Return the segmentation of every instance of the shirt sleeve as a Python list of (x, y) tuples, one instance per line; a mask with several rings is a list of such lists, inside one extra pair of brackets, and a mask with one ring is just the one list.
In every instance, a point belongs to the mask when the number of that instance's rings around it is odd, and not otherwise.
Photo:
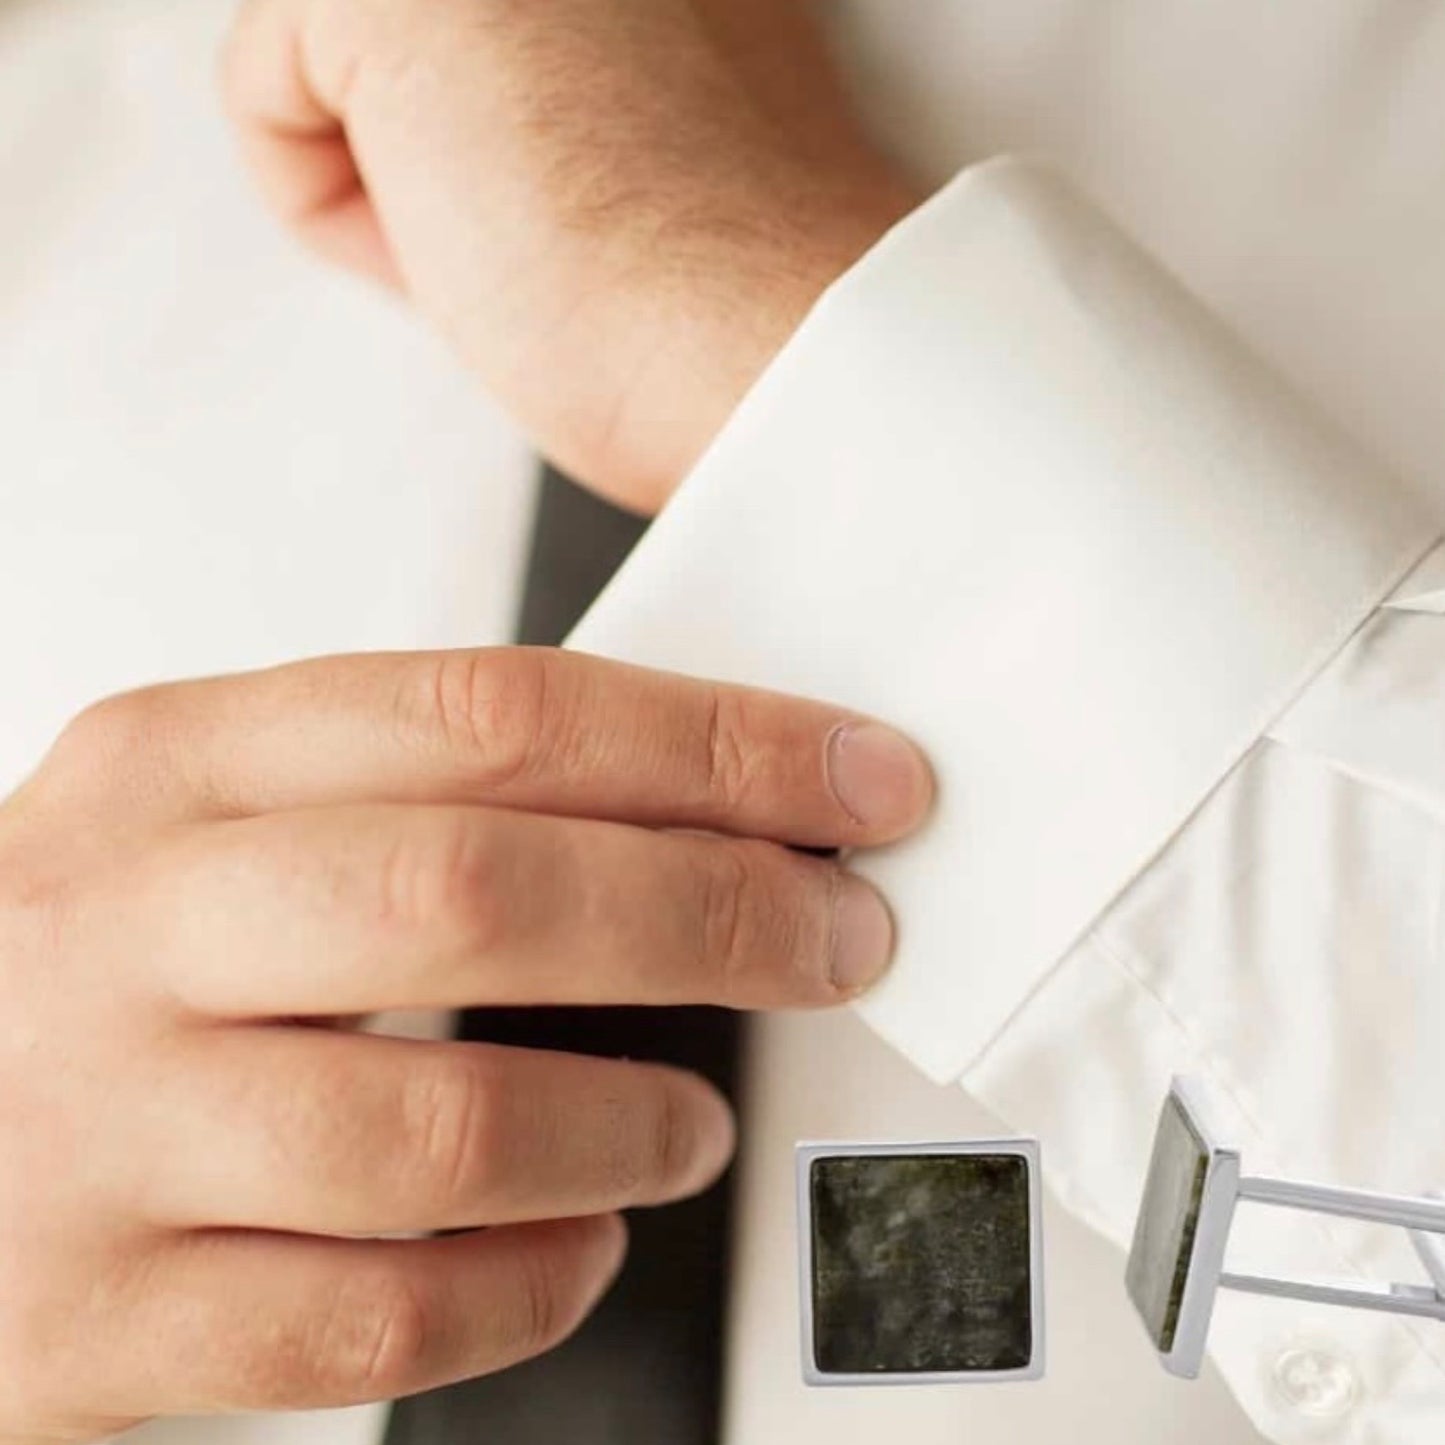
[[(1422, 589), (1445, 562), (1437, 549), (1328, 665), (1054, 971), (962, 1079), (965, 1089), (1046, 1138), (1054, 1183), (1072, 1208), (1123, 1249), (1137, 1205), (1156, 1107), (1172, 1072), (1200, 1075), (1249, 1172), (1424, 1194), (1445, 1179), (1440, 1026), (1445, 1017), (1440, 898), (1445, 866), (1445, 757), (1439, 737), (1445, 710), (1445, 618), (1420, 605)], [(1445, 1404), (1445, 1333), (1434, 1323), (1224, 1293), (1217, 1300), (1209, 1352), (1257, 1425), (1272, 1440), (1437, 1440)], [(1231, 1267), (1283, 1277), (1426, 1281), (1401, 1231), (1242, 1203), (1230, 1236)]]
[[(1364, 1185), (1426, 1188), (1400, 1169), (1445, 1168), (1445, 1137), (1430, 1145), (1424, 1084), (1439, 1052), (1417, 1010), (1440, 996), (1418, 991), (1434, 945), (1406, 956), (1435, 914), (1439, 845), (1424, 834), (1414, 776), (1381, 780), (1381, 747), (1340, 747), (1368, 702), (1359, 668), (1378, 680), (1378, 637), (1445, 623), (1427, 612), (1438, 524), (1412, 493), (1318, 414), (1086, 199), (1043, 167), (1006, 158), (966, 172), (881, 242), (813, 310), (574, 636), (572, 645), (652, 665), (831, 698), (903, 725), (931, 752), (941, 787), (934, 817), (914, 839), (854, 859), (890, 896), (900, 927), (895, 967), (860, 1007), (870, 1023), (935, 1080), (958, 1080), (1020, 1127), (1040, 1133), (1053, 1186), (1112, 1239), (1127, 1241), (1158, 1103), (1172, 1072), (1200, 1072), (1229, 1092), (1254, 1171), (1278, 1166)], [(1295, 1438), (1301, 1407), (1282, 1398), (1336, 1355), (1292, 1340), (1322, 1329), (1351, 1344), (1350, 1429), (1368, 1392), (1391, 1440), (1411, 1441), (1399, 1400), (1445, 1400), (1423, 1328), (1231, 1299), (1213, 1334), (1219, 1361), (1255, 1420), (1279, 1439)], [(1276, 1273), (1319, 1246), (1343, 1273), (1380, 1262), (1340, 1225), (1293, 1231), (1241, 1219), (1241, 1239), (1267, 1246)], [(1386, 1088), (1399, 1052), (1411, 1054), (1409, 1087)]]

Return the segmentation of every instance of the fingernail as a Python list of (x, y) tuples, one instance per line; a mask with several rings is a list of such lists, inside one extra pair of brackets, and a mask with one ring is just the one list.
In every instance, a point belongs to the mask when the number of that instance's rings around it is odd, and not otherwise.
[(832, 792), (845, 811), (858, 824), (882, 831), (904, 830), (922, 817), (932, 792), (932, 778), (926, 760), (914, 744), (894, 730), (874, 721), (841, 723), (829, 736), (826, 749), (826, 775)]
[(880, 893), (856, 875), (843, 873), (835, 896), (830, 972), (833, 984), (841, 993), (854, 994), (863, 991), (885, 971), (891, 958), (893, 943), (893, 921)]

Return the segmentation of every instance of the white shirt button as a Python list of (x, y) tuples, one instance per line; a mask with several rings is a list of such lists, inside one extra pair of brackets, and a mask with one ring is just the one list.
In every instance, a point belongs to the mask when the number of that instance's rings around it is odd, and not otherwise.
[(1284, 1401), (1300, 1413), (1319, 1419), (1336, 1419), (1351, 1410), (1360, 1396), (1360, 1378), (1351, 1363), (1332, 1351), (1317, 1347), (1298, 1347), (1285, 1350), (1276, 1359), (1273, 1372), (1274, 1383)]

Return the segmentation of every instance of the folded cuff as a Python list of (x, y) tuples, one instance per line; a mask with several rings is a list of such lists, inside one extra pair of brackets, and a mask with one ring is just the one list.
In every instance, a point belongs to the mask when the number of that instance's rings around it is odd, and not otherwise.
[(832, 698), (907, 728), (934, 757), (941, 792), (933, 819), (915, 838), (854, 860), (889, 896), (900, 924), (895, 968), (861, 1006), (870, 1023), (938, 1081), (956, 1078), (1430, 545), (1440, 529), (1411, 493), (1299, 398), (1172, 277), (1057, 175), (1035, 164), (1005, 158), (968, 171), (902, 223), (830, 289), (740, 407), (647, 538), (575, 633), (570, 644), (652, 665)]

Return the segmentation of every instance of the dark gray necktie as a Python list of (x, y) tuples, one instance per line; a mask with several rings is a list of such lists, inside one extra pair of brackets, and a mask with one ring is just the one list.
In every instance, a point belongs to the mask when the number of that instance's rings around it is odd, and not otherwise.
[[(397, 1404), (386, 1445), (712, 1445), (717, 1440), (728, 1200), (726, 1180), (700, 1199), (630, 1216), (630, 1259), (613, 1291), (579, 1333), (553, 1353), (497, 1374)], [(732, 1096), (738, 1028), (734, 1017), (720, 1010), (595, 1008), (476, 1010), (463, 1019), (464, 1038), (679, 1063), (707, 1075)], [(542, 477), (517, 641), (551, 646), (560, 642), (643, 532), (645, 523), (596, 499), (548, 468)]]

